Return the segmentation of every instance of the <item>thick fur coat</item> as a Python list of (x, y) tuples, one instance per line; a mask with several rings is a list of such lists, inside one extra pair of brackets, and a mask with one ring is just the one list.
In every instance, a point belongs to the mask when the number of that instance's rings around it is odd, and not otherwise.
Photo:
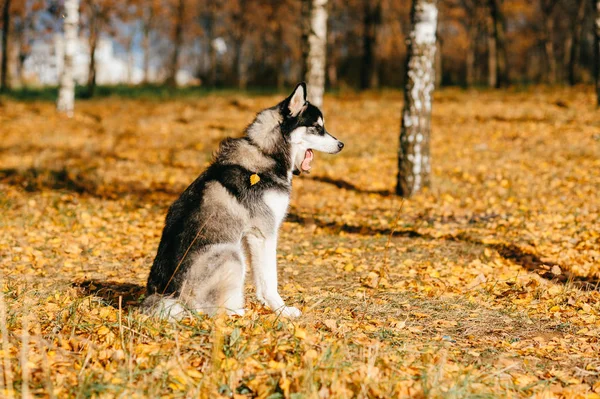
[(258, 299), (269, 308), (285, 316), (296, 317), (300, 315), (299, 309), (286, 306), (278, 292), (276, 254), (278, 230), (287, 213), (292, 185), (292, 176), (309, 170), (314, 150), (332, 153), (340, 152), (344, 145), (325, 130), (323, 116), (320, 110), (306, 101), (306, 87), (302, 82), (290, 96), (275, 106), (260, 112), (241, 138), (228, 138), (222, 142), (214, 161), (181, 195), (170, 207), (156, 256), (148, 280), (145, 307), (148, 312), (170, 318), (181, 318), (188, 311), (197, 311), (212, 314), (222, 309), (231, 314), (243, 315), (244, 311), (244, 285), (247, 259), (252, 269)]

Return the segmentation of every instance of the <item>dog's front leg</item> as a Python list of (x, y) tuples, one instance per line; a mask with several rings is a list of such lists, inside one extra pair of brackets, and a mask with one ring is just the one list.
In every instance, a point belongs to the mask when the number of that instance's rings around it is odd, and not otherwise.
[(286, 306), (278, 291), (277, 268), (277, 260), (276, 255), (277, 241), (277, 237), (269, 237), (265, 238), (254, 235), (249, 235), (246, 240), (249, 252), (251, 265), (253, 272), (257, 296), (258, 300), (272, 310), (286, 317), (297, 317), (302, 314), (297, 308)]

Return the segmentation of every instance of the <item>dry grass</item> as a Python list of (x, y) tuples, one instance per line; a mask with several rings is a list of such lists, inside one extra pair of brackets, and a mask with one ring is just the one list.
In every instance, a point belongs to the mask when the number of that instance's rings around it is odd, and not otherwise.
[(0, 383), (3, 397), (259, 397), (263, 398), (438, 397), (600, 397), (600, 294), (597, 286), (600, 275), (600, 116), (593, 106), (593, 92), (587, 88), (501, 93), (448, 90), (437, 93), (434, 113), (433, 160), (434, 188), (402, 204), (393, 192), (401, 93), (369, 94), (327, 98), (325, 112), (329, 129), (347, 144), (340, 156), (318, 155), (313, 174), (296, 179), (290, 215), (282, 230), (279, 253), (281, 294), (305, 313), (296, 321), (283, 320), (259, 307), (248, 287), (248, 314), (242, 318), (208, 319), (202, 315), (175, 325), (147, 318), (137, 310), (168, 205), (205, 166), (221, 138), (238, 135), (256, 111), (277, 101), (277, 97), (214, 96), (165, 102), (109, 99), (81, 102), (73, 121), (56, 116), (51, 103), (0, 102), (0, 270), (2, 274)]

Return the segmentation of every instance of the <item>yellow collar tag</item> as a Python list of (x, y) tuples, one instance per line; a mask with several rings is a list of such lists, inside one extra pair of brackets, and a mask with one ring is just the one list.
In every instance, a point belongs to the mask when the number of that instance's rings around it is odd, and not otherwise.
[(257, 184), (260, 180), (260, 178), (258, 174), (252, 174), (250, 177), (250, 182), (251, 186)]

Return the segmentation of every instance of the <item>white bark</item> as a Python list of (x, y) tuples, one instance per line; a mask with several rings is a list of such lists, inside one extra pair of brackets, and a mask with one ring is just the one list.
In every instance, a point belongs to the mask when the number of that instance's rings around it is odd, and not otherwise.
[(308, 52), (306, 56), (306, 74), (305, 79), (307, 84), (308, 100), (316, 106), (321, 107), (323, 103), (323, 97), (325, 89), (326, 63), (327, 35), (327, 21), (328, 17), (327, 6), (327, 0), (303, 0), (310, 2), (310, 21), (309, 32), (307, 32), (308, 46)]
[(412, 29), (408, 41), (408, 49), (405, 80), (404, 107), (402, 115), (398, 166), (399, 166), (397, 189), (398, 194), (407, 197), (419, 191), (430, 184), (430, 152), (429, 147), (431, 124), (432, 93), (435, 85), (435, 67), (437, 18), (438, 14), (437, 0), (413, 0), (411, 16)]
[(79, 18), (79, 0), (65, 0), (64, 38), (63, 42), (64, 46), (64, 55), (63, 68), (61, 74), (57, 107), (58, 111), (66, 113), (69, 117), (73, 116), (75, 93), (75, 83), (73, 69), (73, 61), (76, 51), (78, 30)]

